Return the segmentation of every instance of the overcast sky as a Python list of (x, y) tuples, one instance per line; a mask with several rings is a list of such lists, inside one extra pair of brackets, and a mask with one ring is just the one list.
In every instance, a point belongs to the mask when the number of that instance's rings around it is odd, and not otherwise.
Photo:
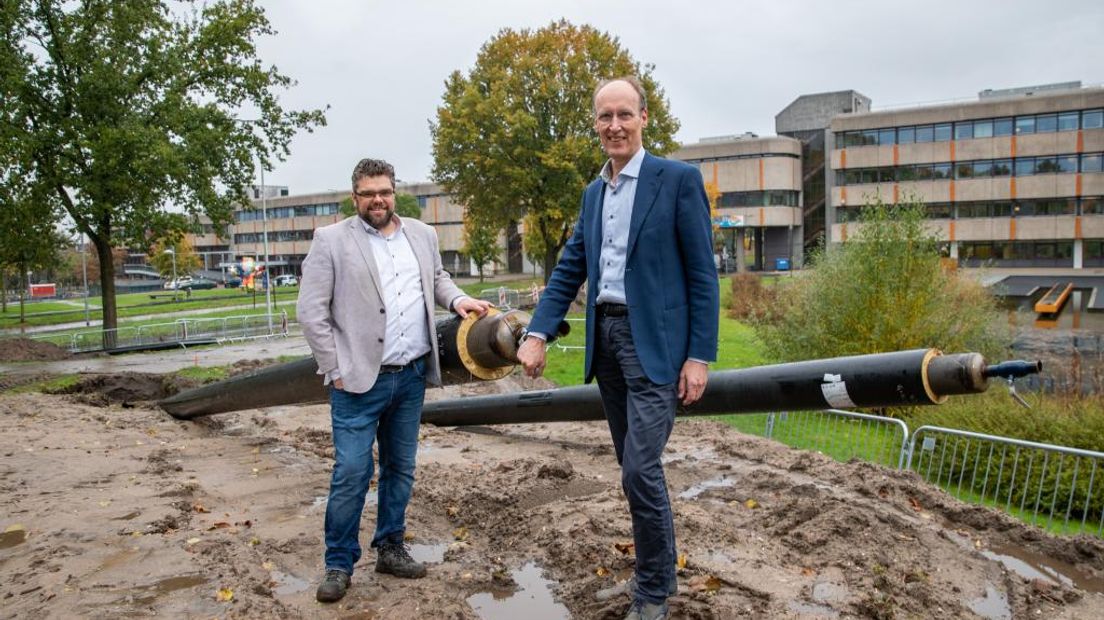
[(587, 24), (614, 35), (638, 62), (655, 64), (655, 76), (666, 92), (672, 113), (681, 121), (680, 142), (695, 142), (703, 137), (751, 132), (774, 135), (774, 116), (801, 94), (854, 89), (873, 99), (874, 109), (976, 97), (978, 90), (1080, 80), (1086, 85), (1104, 85), (1104, 2), (1097, 0), (931, 0), (919, 1), (875, 0), (603, 1), (455, 0), (260, 0), (278, 34), (260, 41), (260, 57), (299, 82), (281, 98), (287, 108), (330, 107), (327, 126), (294, 139), (291, 157), (265, 176), (268, 184), (289, 186), (292, 195), (348, 187), (352, 166), (363, 156), (391, 160), (401, 181), (428, 181), (432, 164), (429, 120), (435, 118), (447, 76), (454, 70), (469, 72), (481, 46), (501, 29), (539, 28), (563, 17), (576, 25)]

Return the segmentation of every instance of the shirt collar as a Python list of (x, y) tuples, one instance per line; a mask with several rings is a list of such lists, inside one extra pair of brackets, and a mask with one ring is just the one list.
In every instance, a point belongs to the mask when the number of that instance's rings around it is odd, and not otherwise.
[[(646, 150), (642, 147), (634, 155), (620, 172), (619, 176), (627, 176), (634, 179), (638, 178), (639, 173)], [(600, 172), (600, 176), (606, 184), (611, 184), (612, 174), (612, 160), (607, 160)]]
[[(381, 232), (373, 227), (366, 221), (358, 215), (356, 217), (366, 232), (386, 238)], [(396, 225), (395, 229), (391, 235), (393, 237), (403, 231), (403, 225), (401, 219), (396, 212), (391, 216)]]

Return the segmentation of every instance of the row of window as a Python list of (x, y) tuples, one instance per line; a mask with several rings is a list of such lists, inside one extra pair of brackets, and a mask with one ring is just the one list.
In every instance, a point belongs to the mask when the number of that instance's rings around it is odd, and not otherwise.
[(1028, 115), (943, 123), (839, 132), (835, 134), (836, 148), (864, 146), (941, 142), (945, 141), (1057, 132), (1084, 129), (1098, 129), (1104, 127), (1104, 109), (1094, 109), (1059, 113)]
[(1055, 240), (1053, 241), (987, 241), (959, 242), (958, 250), (959, 260), (969, 262), (992, 261), (997, 262), (1011, 260), (1027, 261), (1036, 260), (1072, 260), (1073, 252), (1073, 242), (1066, 240)]
[[(1003, 201), (977, 201), (953, 203), (925, 203), (926, 216), (931, 219), (961, 219), (1007, 217), (1020, 217), (1070, 215), (1104, 215), (1104, 198), (1097, 196), (1077, 198), (1057, 198), (1033, 200)], [(836, 223), (845, 223), (859, 220), (862, 207), (838, 207), (836, 211)]]
[[(268, 231), (268, 241), (271, 243), (276, 242), (309, 241), (313, 238), (313, 230), (284, 230), (280, 231)], [(238, 244), (245, 243), (264, 243), (264, 234), (259, 233), (239, 233), (234, 235), (234, 243)]]
[[(281, 207), (267, 207), (267, 219), (285, 219), (295, 217), (307, 217), (332, 215), (339, 212), (339, 204), (335, 202), (312, 205), (304, 205)], [(266, 217), (261, 209), (241, 210), (234, 213), (236, 222), (260, 221)]]
[(777, 158), (784, 158), (797, 159), (801, 156), (791, 153), (753, 153), (749, 154), (732, 155), (711, 157), (679, 159), (685, 163), (695, 165), (706, 163), (730, 161), (753, 159)]
[(884, 183), (949, 179), (962, 179), (1015, 176), (1029, 176), (1037, 174), (1088, 173), (1104, 171), (1104, 153), (1090, 153), (1081, 155), (1059, 155), (952, 162), (838, 170), (836, 174), (836, 183), (840, 186), (875, 183)]
[(724, 192), (718, 198), (717, 207), (747, 207), (770, 206), (789, 206), (794, 207), (798, 206), (800, 192), (787, 190), (769, 190), (765, 191)]

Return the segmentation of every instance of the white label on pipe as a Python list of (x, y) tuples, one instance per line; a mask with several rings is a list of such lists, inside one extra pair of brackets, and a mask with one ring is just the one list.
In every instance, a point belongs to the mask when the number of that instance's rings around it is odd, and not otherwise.
[(827, 403), (834, 408), (846, 408), (855, 407), (855, 405), (848, 395), (845, 382), (841, 381), (834, 381), (832, 382), (822, 383), (822, 392)]
[(833, 383), (842, 381), (842, 376), (840, 375), (828, 374), (826, 373), (823, 378), (823, 381), (827, 383)]

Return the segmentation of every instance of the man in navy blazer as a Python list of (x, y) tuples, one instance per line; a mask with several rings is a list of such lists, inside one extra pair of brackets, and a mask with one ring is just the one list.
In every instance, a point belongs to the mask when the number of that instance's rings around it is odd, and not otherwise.
[(632, 518), (636, 557), (635, 573), (625, 589), (634, 599), (627, 618), (664, 618), (668, 612), (666, 598), (677, 591), (674, 526), (661, 459), (679, 404), (689, 405), (699, 399), (707, 382), (708, 363), (716, 360), (719, 316), (719, 290), (714, 258), (709, 207), (700, 173), (694, 166), (649, 155), (642, 147), (642, 132), (647, 123), (646, 96), (635, 78), (619, 78), (601, 83), (594, 94), (595, 129), (609, 159), (598, 178), (585, 189), (579, 219), (537, 307), (518, 356), (529, 376), (539, 376), (544, 369), (546, 334), (554, 334), (581, 285), (587, 281), (585, 381), (597, 378)]

